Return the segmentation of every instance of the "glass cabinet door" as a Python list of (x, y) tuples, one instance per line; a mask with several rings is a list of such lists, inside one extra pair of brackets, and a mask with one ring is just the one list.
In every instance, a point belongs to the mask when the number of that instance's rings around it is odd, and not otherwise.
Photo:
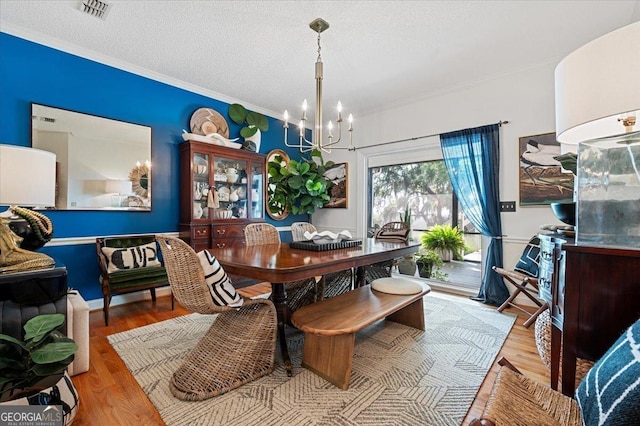
[(250, 197), (251, 205), (251, 218), (263, 218), (264, 206), (264, 200), (263, 163), (253, 162), (251, 164), (251, 199)]
[(208, 154), (194, 153), (192, 160), (193, 167), (192, 172), (192, 180), (193, 184), (192, 191), (192, 198), (193, 202), (192, 215), (192, 219), (209, 219), (209, 210), (207, 207), (207, 199), (210, 187), (209, 182), (209, 174), (210, 170), (209, 165), (210, 156)]
[(248, 218), (248, 184), (247, 161), (243, 160), (227, 158), (221, 156), (217, 156), (214, 161), (214, 186), (217, 192), (219, 204), (219, 208), (215, 209), (214, 218), (219, 219), (244, 218)]

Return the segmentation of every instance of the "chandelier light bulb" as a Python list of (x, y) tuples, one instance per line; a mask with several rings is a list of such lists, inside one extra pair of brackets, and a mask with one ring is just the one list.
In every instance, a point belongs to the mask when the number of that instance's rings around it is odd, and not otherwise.
[(328, 132), (329, 132), (328, 134), (329, 138), (332, 138), (332, 133), (333, 125), (332, 121), (329, 121), (328, 124)]

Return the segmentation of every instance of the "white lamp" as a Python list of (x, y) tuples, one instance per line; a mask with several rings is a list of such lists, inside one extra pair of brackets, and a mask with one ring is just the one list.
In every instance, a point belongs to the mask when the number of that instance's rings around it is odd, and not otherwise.
[(55, 193), (56, 157), (54, 153), (37, 149), (8, 145), (0, 145), (0, 205), (14, 205), (26, 207), (55, 207)]
[(556, 137), (559, 142), (565, 144), (577, 144), (583, 141), (624, 133), (625, 128), (618, 119), (624, 119), (623, 114), (640, 116), (640, 21), (607, 34), (581, 47), (562, 60), (555, 70)]
[(0, 216), (0, 272), (10, 272), (47, 267), (55, 263), (50, 257), (44, 254), (30, 251), (39, 248), (52, 238), (53, 228), (50, 219), (38, 212), (29, 210), (21, 207), (49, 207), (55, 205), (55, 195), (56, 157), (53, 153), (36, 149), (9, 145), (0, 145), (0, 205), (9, 205), (9, 209)]
[(132, 182), (128, 180), (121, 180), (111, 179), (106, 181), (106, 190), (105, 188), (107, 194), (116, 194), (112, 196), (112, 207), (122, 207), (122, 197), (132, 193)]
[(634, 127), (640, 115), (640, 21), (611, 32), (581, 47), (562, 60), (555, 71), (556, 132), (558, 141), (575, 149), (577, 143), (577, 219), (576, 242), (604, 246), (637, 247), (640, 243), (640, 163), (640, 126)]

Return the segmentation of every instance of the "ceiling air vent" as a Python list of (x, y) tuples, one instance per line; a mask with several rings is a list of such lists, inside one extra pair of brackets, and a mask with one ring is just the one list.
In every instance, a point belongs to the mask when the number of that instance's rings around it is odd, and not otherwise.
[(92, 16), (105, 20), (112, 6), (111, 4), (103, 1), (97, 0), (84, 0), (80, 6), (80, 10)]

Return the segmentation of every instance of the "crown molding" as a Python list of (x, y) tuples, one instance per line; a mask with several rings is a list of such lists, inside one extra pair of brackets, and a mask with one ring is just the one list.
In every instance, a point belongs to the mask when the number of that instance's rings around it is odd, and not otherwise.
[(0, 21), (1, 25), (1, 32), (58, 50), (105, 65), (178, 88), (214, 99), (230, 104), (236, 103), (240, 103), (248, 109), (257, 112), (276, 118), (281, 116), (281, 112), (275, 112), (239, 99), (192, 84), (142, 67), (137, 66), (110, 56), (101, 54), (92, 50), (39, 33), (28, 30), (21, 27)]

